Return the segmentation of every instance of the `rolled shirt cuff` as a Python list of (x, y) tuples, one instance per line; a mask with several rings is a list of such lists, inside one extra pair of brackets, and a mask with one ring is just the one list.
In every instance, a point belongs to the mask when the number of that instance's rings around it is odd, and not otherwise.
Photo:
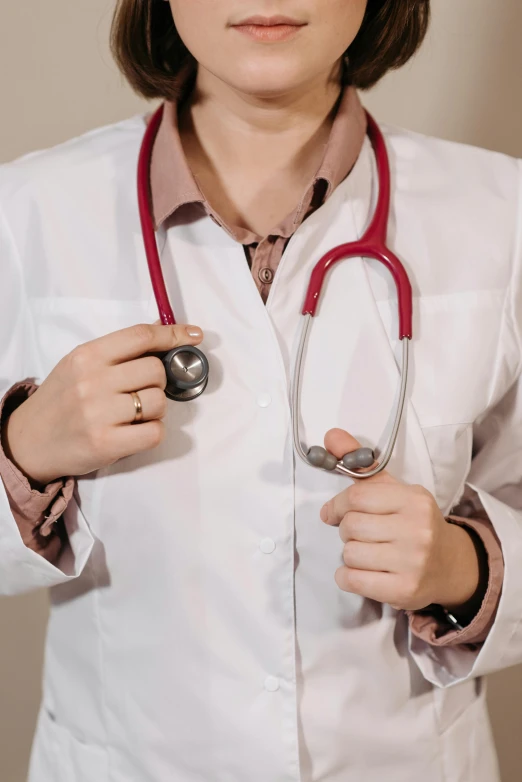
[(76, 480), (73, 476), (58, 479), (36, 489), (25, 474), (7, 457), (2, 440), (3, 423), (13, 411), (36, 391), (38, 386), (28, 378), (14, 384), (9, 388), (0, 401), (0, 477), (5, 487), (11, 509), (24, 544), (53, 563), (60, 553), (64, 541), (65, 531), (63, 525), (57, 523), (67, 507), (74, 491)]

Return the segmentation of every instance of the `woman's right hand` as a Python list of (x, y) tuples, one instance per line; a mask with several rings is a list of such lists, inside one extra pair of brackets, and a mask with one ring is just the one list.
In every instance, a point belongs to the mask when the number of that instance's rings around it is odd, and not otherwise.
[[(163, 439), (165, 431), (162, 419), (166, 412), (168, 400), (164, 392), (167, 381), (165, 369), (160, 358), (148, 353), (164, 353), (177, 346), (199, 344), (203, 338), (202, 330), (195, 326), (175, 325), (164, 326), (158, 321), (152, 325), (143, 323), (128, 327), (79, 345), (61, 359), (37, 390), (9, 415), (3, 427), (2, 438), (7, 456), (34, 484), (42, 486), (64, 476), (79, 476), (109, 465), (126, 456), (156, 447)], [(130, 391), (138, 391), (142, 405), (143, 419), (138, 425), (132, 425), (136, 410)]]

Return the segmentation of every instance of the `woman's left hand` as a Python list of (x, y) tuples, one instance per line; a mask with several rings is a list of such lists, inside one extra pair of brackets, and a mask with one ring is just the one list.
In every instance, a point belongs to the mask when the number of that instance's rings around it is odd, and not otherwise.
[[(421, 485), (408, 485), (392, 477), (384, 470), (371, 478), (357, 480), (323, 506), (320, 516), (323, 522), (338, 527), (344, 546), (343, 554), (344, 566), (339, 567), (335, 574), (336, 583), (342, 589), (404, 610), (418, 610), (434, 603), (453, 611), (469, 602), (479, 587), (479, 561), (474, 542), (465, 529), (446, 521), (431, 493)], [(343, 430), (333, 428), (325, 435), (325, 447), (339, 458), (361, 446), (356, 439)]]

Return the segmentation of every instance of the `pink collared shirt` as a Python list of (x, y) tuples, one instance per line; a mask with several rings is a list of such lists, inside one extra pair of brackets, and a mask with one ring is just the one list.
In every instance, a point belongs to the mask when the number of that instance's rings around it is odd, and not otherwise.
[[(226, 224), (204, 196), (186, 160), (178, 129), (178, 103), (166, 102), (163, 118), (155, 141), (151, 164), (151, 188), (154, 223), (157, 228), (175, 214), (182, 220), (184, 209), (201, 209), (243, 246), (252, 275), (262, 298), (265, 302), (287, 242), (301, 223), (326, 200), (351, 170), (360, 153), (366, 133), (366, 117), (355, 88), (346, 87), (339, 98), (329, 138), (320, 167), (294, 210), (267, 235), (263, 237), (243, 228)], [(72, 476), (57, 480), (44, 487), (34, 486), (6, 454), (3, 439), (0, 434), (0, 476), (6, 489), (12, 511), (25, 544), (53, 563), (58, 559), (65, 537), (61, 517), (73, 493), (76, 481)], [(488, 567), (487, 584), (481, 585), (484, 596), (480, 609), (472, 621), (461, 631), (450, 629), (433, 614), (408, 612), (412, 633), (434, 645), (478, 644), (484, 641), (495, 617), (503, 582), (504, 566), (500, 543), (485, 512), (473, 508), (473, 518), (468, 518), (463, 509), (461, 516), (447, 517), (456, 523), (466, 527), (486, 552)], [(0, 402), (0, 429), (10, 413), (38, 388), (26, 379), (13, 384)]]

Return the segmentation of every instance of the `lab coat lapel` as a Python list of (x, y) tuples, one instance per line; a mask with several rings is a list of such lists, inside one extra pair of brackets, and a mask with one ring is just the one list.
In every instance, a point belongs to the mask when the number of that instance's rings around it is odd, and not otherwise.
[[(324, 435), (329, 428), (338, 426), (351, 432), (364, 444), (384, 450), (393, 422), (393, 414), (399, 390), (402, 345), (397, 337), (396, 295), (394, 285), (386, 270), (377, 263), (356, 258), (340, 262), (327, 277), (316, 317), (313, 321), (305, 361), (302, 384), (301, 419), (302, 438), (307, 445), (322, 444)], [(268, 310), (278, 335), (289, 378), (303, 318), (299, 317), (311, 271), (320, 257), (332, 247), (360, 237), (375, 207), (377, 178), (370, 144), (367, 140), (357, 163), (351, 173), (321, 208), (308, 218), (290, 241), (278, 270), (268, 302)], [(420, 483), (434, 493), (434, 477), (428, 450), (415, 410), (408, 396), (395, 451), (389, 464), (391, 474), (408, 483)], [(385, 326), (383, 320), (391, 320), (391, 333)], [(375, 290), (381, 299), (377, 304)]]

